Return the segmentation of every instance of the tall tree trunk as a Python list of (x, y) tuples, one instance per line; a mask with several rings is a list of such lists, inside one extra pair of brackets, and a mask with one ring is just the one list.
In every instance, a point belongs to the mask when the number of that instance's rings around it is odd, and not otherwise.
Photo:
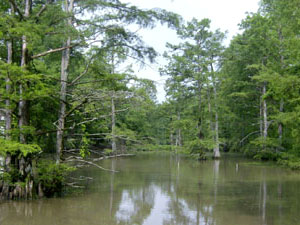
[[(10, 74), (8, 74), (6, 78), (6, 91), (7, 97), (5, 103), (6, 107), (5, 124), (5, 128), (6, 132), (5, 135), (6, 139), (10, 139), (11, 137), (10, 131), (12, 127), (12, 117), (11, 102), (9, 98), (11, 91), (11, 85)], [(7, 49), (8, 53), (7, 62), (9, 65), (12, 64), (12, 59), (13, 51), (12, 44), (12, 40), (9, 40), (7, 43)]]
[[(262, 103), (263, 107), (262, 106), (263, 113), (263, 136), (265, 140), (266, 140), (266, 139), (268, 135), (268, 127), (267, 112), (267, 103), (265, 99), (264, 98)], [(266, 83), (264, 82), (262, 91), (262, 95), (265, 96), (266, 92)]]
[[(66, 112), (67, 92), (68, 71), (70, 59), (70, 48), (66, 48), (66, 49), (62, 51), (61, 68), (61, 77), (60, 104), (59, 115), (57, 131), (56, 152), (56, 163), (59, 163), (60, 161), (63, 148), (63, 134), (65, 127)], [(70, 14), (73, 12), (74, 2), (74, 0), (65, 0), (65, 11)], [(71, 45), (71, 37), (69, 36), (64, 44), (64, 48)], [(72, 17), (69, 15), (67, 22), (68, 26), (71, 27), (72, 25)]]
[(212, 79), (213, 85), (214, 96), (215, 112), (215, 141), (214, 154), (214, 158), (220, 158), (219, 141), (219, 128), (218, 111), (217, 94), (216, 80), (215, 77), (213, 65), (211, 64)]
[(207, 88), (207, 96), (208, 106), (209, 120), (208, 118), (209, 127), (210, 131), (213, 131), (212, 116), (211, 97), (210, 90), (211, 89)]
[[(278, 136), (280, 148), (282, 145), (282, 140), (283, 128), (283, 124), (280, 122), (278, 126)], [(284, 109), (284, 103), (283, 99), (281, 99), (280, 104), (280, 113), (282, 113)]]
[(199, 101), (198, 105), (199, 104), (198, 108), (199, 114), (198, 123), (197, 127), (198, 125), (199, 134), (198, 134), (200, 139), (204, 138), (203, 137), (202, 126), (202, 94), (201, 96), (202, 87), (201, 83), (198, 79), (197, 84), (198, 82), (198, 96), (199, 100), (197, 101)]
[[(26, 143), (26, 136), (24, 133), (23, 125), (24, 126), (28, 125), (28, 118), (27, 111), (28, 103), (24, 98), (24, 89), (22, 84), (20, 84), (19, 87), (20, 100), (19, 101), (19, 118), (20, 138), (20, 142), (22, 143)], [(21, 63), (21, 68), (25, 71), (27, 66), (28, 60), (28, 56), (27, 39), (26, 35), (22, 35), (22, 44)], [(31, 0), (25, 0), (25, 5), (24, 18), (27, 19), (30, 15), (31, 7), (32, 3)]]
[[(182, 145), (181, 129), (182, 128), (179, 128), (177, 129), (176, 138), (176, 146), (177, 146), (181, 147)], [(177, 117), (178, 122), (181, 118), (180, 112), (178, 112)]]
[[(279, 143), (279, 147), (282, 148), (282, 140), (283, 128), (283, 124), (280, 122), (278, 126), (278, 135)], [(282, 28), (281, 25), (278, 32), (280, 43), (280, 52), (283, 52), (283, 38), (284, 40), (282, 33)], [(284, 57), (281, 53), (280, 56), (280, 62), (281, 70), (285, 69), (284, 68)], [(284, 109), (284, 101), (282, 98), (280, 101), (280, 113), (282, 113)]]
[(111, 98), (111, 132), (112, 138), (111, 142), (112, 148), (112, 152), (115, 153), (117, 149), (116, 142), (115, 130), (116, 126), (116, 114), (115, 109), (114, 96), (115, 98), (114, 93)]
[(259, 119), (260, 131), (260, 136), (263, 137), (263, 99), (262, 101), (263, 97), (262, 95), (260, 98), (260, 115)]
[[(12, 127), (12, 114), (10, 97), (9, 97), (11, 93), (11, 85), (10, 74), (7, 74), (6, 81), (6, 91), (7, 97), (5, 103), (6, 108), (5, 123), (5, 129), (6, 131), (5, 136), (7, 140), (11, 139), (11, 136), (10, 131)], [(13, 61), (13, 40), (11, 39), (7, 41), (7, 64), (11, 65)], [(14, 9), (12, 3), (10, 13), (12, 16), (14, 13)]]

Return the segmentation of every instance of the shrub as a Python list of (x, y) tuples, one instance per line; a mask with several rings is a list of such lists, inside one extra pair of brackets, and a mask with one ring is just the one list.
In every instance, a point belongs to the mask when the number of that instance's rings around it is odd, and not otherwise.
[(46, 197), (50, 197), (56, 194), (58, 194), (62, 192), (65, 182), (67, 175), (71, 172), (75, 170), (75, 168), (67, 165), (65, 164), (57, 164), (51, 161), (47, 160), (42, 160), (44, 161), (39, 162), (37, 166), (37, 181), (42, 188), (43, 193)]

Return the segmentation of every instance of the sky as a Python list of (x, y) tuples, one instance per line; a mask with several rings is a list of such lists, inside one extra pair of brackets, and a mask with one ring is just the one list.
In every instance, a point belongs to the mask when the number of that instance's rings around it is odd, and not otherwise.
[[(189, 21), (193, 18), (200, 20), (208, 17), (211, 21), (211, 29), (214, 30), (219, 29), (224, 32), (227, 31), (227, 39), (224, 44), (228, 45), (233, 36), (240, 32), (238, 26), (239, 23), (246, 17), (246, 13), (255, 12), (258, 10), (259, 4), (259, 0), (123, 0), (122, 2), (131, 4), (143, 9), (162, 8), (176, 13), (182, 16), (185, 21)], [(166, 50), (165, 46), (167, 42), (175, 44), (178, 43), (175, 31), (170, 29), (165, 26), (158, 25), (157, 27), (151, 30), (140, 30), (139, 34), (143, 39), (147, 45), (152, 46), (161, 55)], [(138, 66), (133, 67), (135, 73), (138, 77), (150, 79), (156, 81), (157, 89), (158, 93), (157, 94), (158, 101), (161, 102), (165, 100), (164, 83), (167, 77), (161, 77), (158, 71), (166, 62), (160, 55), (156, 60), (158, 62), (154, 64), (148, 64), (142, 68)]]

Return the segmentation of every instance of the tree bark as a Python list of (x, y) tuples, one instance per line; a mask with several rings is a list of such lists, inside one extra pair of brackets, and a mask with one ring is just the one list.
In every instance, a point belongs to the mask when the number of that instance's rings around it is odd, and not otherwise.
[[(66, 113), (67, 91), (68, 71), (70, 59), (70, 48), (67, 48), (62, 51), (61, 68), (61, 80), (60, 101), (59, 115), (57, 131), (56, 150), (56, 163), (59, 164), (60, 162), (62, 152), (63, 148), (63, 133), (65, 126)], [(65, 0), (65, 10), (66, 12), (71, 14), (73, 11), (74, 4), (74, 0)], [(63, 47), (66, 47), (71, 45), (71, 37), (69, 36), (65, 42)], [(72, 18), (70, 15), (67, 20), (67, 24), (70, 28), (72, 25)]]

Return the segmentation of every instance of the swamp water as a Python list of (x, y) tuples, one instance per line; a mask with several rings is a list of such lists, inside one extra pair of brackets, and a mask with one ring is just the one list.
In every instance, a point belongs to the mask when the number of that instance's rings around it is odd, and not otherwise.
[(219, 161), (212, 161), (198, 162), (191, 159), (186, 159), (167, 154), (143, 154), (134, 157), (113, 159), (101, 162), (101, 166), (119, 171), (118, 173), (112, 173), (89, 168), (79, 171), (82, 175), (93, 177), (95, 180), (89, 182), (88, 189), (83, 193), (65, 197), (28, 201), (12, 201), (0, 203), (0, 225), (121, 225), (125, 224), (134, 225), (227, 225), (300, 225), (300, 173), (290, 170), (238, 158), (225, 158)]

